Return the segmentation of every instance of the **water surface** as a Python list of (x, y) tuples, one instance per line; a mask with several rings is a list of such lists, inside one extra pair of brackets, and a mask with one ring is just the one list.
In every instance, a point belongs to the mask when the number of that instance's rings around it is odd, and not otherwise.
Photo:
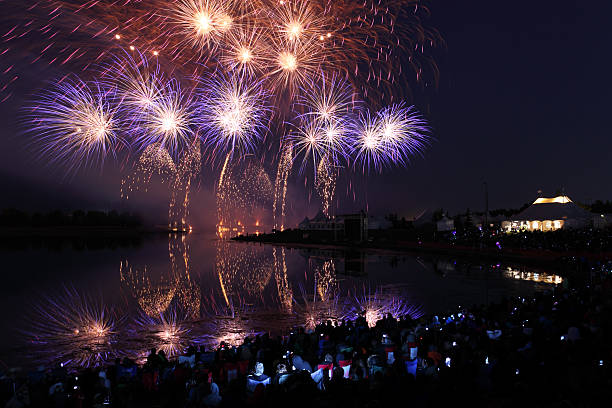
[(221, 341), (238, 342), (246, 335), (269, 331), (279, 333), (297, 324), (311, 324), (320, 319), (350, 317), (360, 308), (369, 308), (376, 312), (388, 309), (417, 316), (423, 313), (442, 313), (458, 306), (499, 300), (503, 296), (527, 296), (536, 291), (546, 290), (561, 279), (548, 271), (535, 271), (525, 267), (461, 261), (453, 258), (345, 250), (287, 248), (279, 246), (221, 241), (199, 234), (154, 237), (120, 244), (90, 245), (70, 242), (2, 249), (4, 284), (1, 289), (0, 305), (4, 311), (0, 318), (0, 355), (7, 366), (64, 363), (71, 366), (99, 364), (119, 356), (141, 358), (150, 347), (162, 348), (169, 354), (178, 353), (191, 342), (213, 347)]

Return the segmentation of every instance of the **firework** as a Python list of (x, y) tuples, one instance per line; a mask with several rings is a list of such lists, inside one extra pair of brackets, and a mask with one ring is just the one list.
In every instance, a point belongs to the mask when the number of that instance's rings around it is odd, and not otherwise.
[(190, 146), (194, 142), (195, 108), (191, 100), (191, 96), (184, 91), (178, 81), (173, 79), (165, 83), (158, 98), (151, 105), (141, 121), (141, 126), (137, 127), (136, 144), (142, 148), (158, 142), (173, 156), (178, 156), (183, 148)]
[(101, 75), (106, 88), (117, 88), (117, 95), (119, 110), (124, 118), (128, 121), (127, 125), (136, 127), (141, 126), (141, 122), (148, 115), (153, 113), (154, 105), (163, 98), (165, 82), (158, 63), (151, 64), (144, 55), (137, 53), (138, 58), (135, 58), (134, 53), (124, 53), (113, 61), (109, 66), (102, 69)]
[(231, 71), (237, 71), (252, 76), (263, 73), (266, 69), (270, 56), (270, 50), (265, 40), (268, 35), (267, 31), (256, 26), (248, 26), (243, 29), (237, 30), (232, 30), (220, 58), (222, 65), (227, 69)]
[(115, 115), (116, 111), (108, 100), (113, 98), (96, 83), (88, 84), (75, 77), (71, 77), (56, 85), (38, 98), (35, 105), (28, 110), (27, 117), (30, 123), (28, 131), (36, 143), (42, 155), (49, 157), (49, 162), (66, 166), (69, 170), (73, 170), (90, 165), (103, 163), (107, 155), (114, 155), (121, 142), (118, 133), (118, 124)]
[(284, 221), (288, 178), (292, 168), (293, 162), (293, 146), (290, 142), (281, 147), (274, 189), (273, 214), (274, 222), (274, 229), (281, 231), (284, 231)]
[(335, 195), (336, 184), (337, 178), (335, 169), (328, 155), (323, 160), (321, 160), (317, 169), (317, 176), (315, 180), (315, 188), (321, 200), (323, 213), (326, 217), (330, 217), (333, 199)]
[[(370, 101), (392, 102), (393, 94), (409, 93), (409, 81), (425, 86), (430, 78), (437, 79), (437, 69), (432, 58), (433, 50), (443, 43), (438, 33), (425, 25), (430, 13), (423, 0), (367, 0), (359, 2), (344, 0), (332, 2), (325, 0), (296, 1), (254, 0), (250, 1), (182, 0), (170, 3), (166, 0), (134, 1), (104, 0), (84, 3), (76, 0), (40, 0), (25, 8), (19, 0), (6, 0), (0, 3), (0, 12), (7, 28), (2, 34), (0, 53), (9, 57), (7, 65), (2, 67), (4, 85), (0, 90), (6, 92), (19, 75), (12, 61), (17, 60), (38, 64), (44, 63), (86, 72), (93, 64), (105, 62), (119, 49), (140, 52), (163, 60), (169, 71), (195, 72), (201, 69), (204, 60), (206, 69), (217, 66), (218, 54), (229, 50), (234, 34), (256, 26), (268, 32), (259, 42), (287, 46), (311, 44), (315, 44), (320, 48), (308, 58), (296, 57), (297, 73), (303, 73), (299, 67), (318, 66), (329, 72), (340, 72)], [(264, 70), (269, 72), (279, 71), (279, 55), (290, 50), (276, 47), (276, 57), (268, 60)], [(283, 81), (275, 81), (270, 84), (283, 85)]]
[(216, 191), (217, 217), (217, 232), (220, 238), (225, 237), (226, 233), (233, 233), (233, 235), (244, 234), (247, 228), (257, 223), (257, 215), (261, 213), (261, 209), (269, 207), (273, 200), (274, 188), (267, 173), (260, 163), (252, 160), (238, 163), (231, 163), (228, 156), (225, 162), (220, 175)]
[(413, 106), (406, 108), (401, 104), (391, 106), (383, 109), (373, 116), (367, 111), (360, 115), (360, 119), (356, 127), (353, 146), (353, 151), (356, 163), (360, 163), (364, 170), (372, 168), (378, 171), (393, 164), (405, 165), (412, 155), (421, 153), (427, 144), (429, 139), (428, 135), (429, 129), (426, 122)]
[(243, 154), (254, 150), (255, 144), (263, 138), (266, 129), (265, 125), (269, 109), (266, 103), (266, 95), (260, 82), (250, 79), (248, 75), (231, 75), (219, 74), (203, 80), (206, 90), (201, 98), (200, 107), (200, 121), (205, 133), (204, 142), (211, 150)]
[(174, 24), (173, 30), (175, 31), (179, 44), (190, 43), (195, 51), (201, 55), (216, 48), (226, 35), (229, 32), (234, 28), (235, 18), (231, 9), (231, 2), (227, 2), (218, 0), (179, 0), (169, 16)]
[(325, 72), (321, 72), (320, 78), (310, 83), (304, 88), (299, 97), (297, 103), (303, 107), (306, 112), (301, 116), (311, 116), (321, 123), (346, 122), (348, 117), (360, 104), (356, 97), (355, 92), (348, 82), (334, 75), (330, 77), (326, 76)]
[(330, 146), (323, 128), (316, 120), (309, 120), (301, 126), (297, 128), (294, 132), (289, 135), (289, 139), (295, 148), (296, 156), (302, 155), (302, 162), (300, 166), (300, 172), (301, 174), (311, 161), (314, 169), (315, 173), (321, 159), (327, 155)]

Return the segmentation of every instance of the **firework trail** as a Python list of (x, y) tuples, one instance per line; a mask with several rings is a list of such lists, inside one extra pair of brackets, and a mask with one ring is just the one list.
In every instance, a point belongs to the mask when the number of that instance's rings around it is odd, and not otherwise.
[(315, 183), (315, 188), (321, 200), (323, 213), (327, 218), (331, 217), (331, 210), (335, 193), (337, 178), (337, 174), (332, 162), (328, 155), (320, 161), (317, 169)]
[(232, 163), (228, 153), (217, 184), (216, 198), (217, 212), (217, 235), (221, 238), (226, 238), (228, 234), (243, 234), (249, 226), (259, 223), (258, 215), (263, 208), (268, 208), (273, 201), (274, 187), (266, 171), (258, 161), (250, 160), (246, 162)]
[(167, 150), (159, 142), (148, 146), (140, 156), (132, 171), (121, 183), (121, 197), (127, 200), (133, 192), (141, 190), (147, 192), (152, 182), (153, 176), (160, 176), (162, 184), (166, 184), (170, 190), (170, 197), (168, 215), (168, 224), (170, 229), (174, 231), (189, 231), (191, 227), (188, 222), (189, 214), (189, 203), (193, 180), (198, 176), (201, 168), (201, 159), (200, 144), (196, 142), (185, 151), (177, 166)]
[(169, 228), (174, 231), (189, 231), (193, 228), (188, 224), (189, 214), (189, 205), (192, 186), (192, 181), (198, 177), (201, 167), (201, 160), (200, 143), (196, 142), (186, 151), (179, 164), (172, 188), (172, 196), (169, 207)]
[(287, 186), (288, 180), (293, 164), (293, 147), (290, 141), (283, 147), (281, 149), (274, 189), (273, 214), (273, 228), (279, 231), (283, 231), (284, 229)]

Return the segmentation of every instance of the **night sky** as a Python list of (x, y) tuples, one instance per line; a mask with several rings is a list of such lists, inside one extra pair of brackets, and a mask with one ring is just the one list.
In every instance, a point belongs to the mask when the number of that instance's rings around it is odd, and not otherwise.
[[(381, 175), (355, 176), (355, 182), (368, 189), (354, 204), (341, 187), (339, 209), (347, 211), (364, 207), (366, 198), (370, 212), (379, 214), (393, 212), (410, 217), (428, 208), (443, 207), (451, 211), (482, 210), (484, 205), (483, 181), (489, 184), (490, 208), (515, 208), (536, 198), (538, 189), (548, 196), (563, 188), (574, 201), (587, 202), (597, 199), (612, 199), (611, 182), (612, 142), (610, 136), (609, 98), (612, 93), (612, 31), (609, 23), (612, 1), (587, 2), (576, 0), (541, 0), (532, 2), (470, 1), (430, 1), (432, 16), (430, 24), (441, 31), (447, 46), (438, 52), (437, 63), (441, 72), (438, 86), (415, 92), (414, 102), (432, 123), (436, 140), (423, 158), (416, 158), (409, 168), (388, 170)], [(23, 79), (16, 95), (0, 107), (0, 208), (11, 206), (33, 210), (91, 208), (108, 209), (119, 205), (120, 164), (112, 163), (101, 170), (90, 170), (66, 179), (61, 171), (47, 168), (35, 161), (19, 131), (18, 111), (32, 91), (42, 87), (41, 79), (56, 73), (30, 66), (20, 68)], [(204, 170), (202, 185), (192, 211), (203, 225), (213, 213), (212, 172)], [(314, 202), (306, 210), (294, 193), (293, 216), (296, 221), (317, 210)]]

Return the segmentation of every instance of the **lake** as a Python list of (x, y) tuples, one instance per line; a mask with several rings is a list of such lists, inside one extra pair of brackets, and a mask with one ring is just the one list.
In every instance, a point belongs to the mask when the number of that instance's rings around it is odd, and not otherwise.
[(416, 317), (426, 313), (444, 313), (463, 305), (496, 301), (503, 296), (528, 296), (562, 281), (553, 271), (533, 270), (523, 266), (483, 263), (429, 255), (419, 256), (378, 251), (297, 248), (225, 241), (195, 233), (187, 235), (152, 236), (130, 242), (95, 244), (70, 241), (37, 244), (1, 249), (4, 282), (2, 286), (0, 327), (4, 334), (0, 340), (0, 357), (5, 365), (35, 366), (61, 363), (71, 367), (96, 365), (125, 356), (141, 361), (150, 347), (162, 348), (169, 355), (180, 353), (189, 343), (213, 347), (223, 342), (234, 345), (246, 336), (266, 332), (280, 335), (296, 325), (310, 326), (322, 320), (352, 318), (363, 309), (372, 322), (383, 313)]

